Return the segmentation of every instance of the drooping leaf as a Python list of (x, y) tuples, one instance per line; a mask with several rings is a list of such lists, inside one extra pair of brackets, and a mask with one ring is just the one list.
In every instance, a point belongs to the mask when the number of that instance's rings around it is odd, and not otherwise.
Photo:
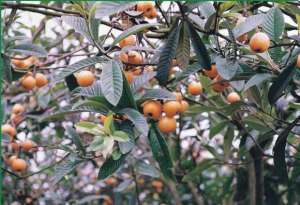
[(112, 105), (116, 106), (118, 103), (122, 95), (123, 87), (123, 78), (121, 68), (121, 66), (119, 62), (114, 60), (111, 60), (103, 66), (102, 72), (101, 75), (101, 82), (100, 80), (101, 88), (102, 92), (105, 97)]
[(187, 26), (188, 26), (186, 22), (183, 22), (182, 25), (180, 32), (178, 46), (176, 52), (176, 59), (180, 68), (183, 69), (184, 69), (188, 66), (189, 62), (190, 54), (190, 39)]
[(262, 25), (263, 31), (267, 33), (270, 38), (276, 42), (278, 42), (284, 31), (284, 26), (285, 26), (284, 22), (284, 18), (283, 14), (279, 8), (278, 7), (274, 7), (270, 9), (265, 16), (264, 21)]
[(86, 100), (82, 100), (75, 103), (72, 107), (72, 109), (79, 109), (90, 110), (92, 112), (100, 113), (105, 114), (109, 112), (109, 110), (110, 110), (108, 105), (102, 102), (94, 101), (96, 100), (87, 99)]
[(200, 177), (202, 172), (214, 165), (214, 160), (208, 159), (200, 162), (197, 166), (184, 176), (182, 180), (185, 182), (196, 182), (200, 180), (199, 177)]
[(158, 170), (154, 167), (153, 166), (142, 161), (138, 161), (135, 165), (136, 170), (139, 174), (148, 176), (157, 178), (158, 176), (159, 178), (160, 174)]
[(135, 3), (133, 2), (124, 2), (118, 1), (120, 2), (103, 2), (99, 3), (96, 5), (95, 18), (100, 19), (101, 19), (108, 16), (122, 12), (128, 9), (129, 9), (135, 5)]
[(135, 92), (139, 90), (141, 88), (152, 79), (156, 76), (156, 72), (146, 72), (141, 75), (135, 77), (133, 83), (132, 82), (131, 87), (133, 91), (134, 92)]
[(133, 95), (132, 91), (128, 82), (124, 74), (125, 73), (122, 73), (123, 77), (123, 90), (122, 95), (117, 106), (115, 106), (119, 109), (126, 108), (130, 108), (137, 109), (137, 106), (134, 98)]
[(80, 96), (89, 97), (102, 96), (103, 94), (101, 90), (101, 88), (100, 81), (98, 81), (94, 82), (91, 86), (85, 87), (80, 87), (76, 88), (73, 92), (75, 95)]
[(199, 71), (203, 69), (203, 67), (201, 67), (198, 63), (195, 63), (188, 65), (188, 67), (181, 73), (176, 77), (176, 80), (179, 81), (189, 76), (190, 75), (191, 75), (198, 72)]
[(283, 70), (275, 80), (275, 81), (271, 86), (268, 93), (268, 97), (269, 103), (273, 105), (283, 94), (284, 90), (285, 90), (289, 83), (292, 78), (294, 72), (297, 70), (296, 65), (296, 60), (294, 60)]
[(228, 125), (228, 121), (222, 121), (220, 122), (214, 126), (210, 128), (209, 137), (211, 138), (215, 136), (215, 135), (219, 133)]
[(19, 44), (14, 46), (7, 50), (11, 53), (14, 52), (18, 53), (22, 55), (30, 55), (40, 57), (47, 57), (48, 53), (45, 49), (45, 48), (39, 45), (27, 43), (23, 43), (25, 44)]
[(55, 170), (54, 175), (51, 181), (52, 183), (52, 185), (54, 185), (59, 182), (59, 181), (63, 179), (63, 177), (67, 175), (75, 169), (78, 164), (82, 162), (83, 161), (76, 156), (77, 155), (71, 154), (70, 155), (66, 157), (63, 161), (55, 166)]
[(67, 134), (71, 137), (73, 142), (79, 151), (81, 151), (84, 155), (85, 153), (85, 149), (83, 145), (79, 135), (74, 128), (70, 126), (66, 126), (66, 130)]
[(256, 86), (268, 79), (271, 78), (272, 75), (268, 73), (260, 73), (258, 74), (257, 74), (251, 77), (247, 82), (244, 87), (244, 90), (246, 90), (250, 88), (251, 87), (256, 85)]
[(55, 81), (59, 81), (64, 79), (66, 77), (82, 69), (96, 64), (97, 63), (107, 63), (107, 59), (104, 57), (99, 56), (96, 56), (92, 57), (86, 58), (68, 66), (56, 75), (54, 78)]
[(209, 69), (211, 66), (211, 60), (208, 52), (205, 45), (197, 32), (193, 26), (192, 23), (188, 22), (188, 29), (191, 39), (192, 45), (196, 54), (197, 60), (198, 60), (198, 64), (205, 69)]
[(84, 132), (97, 136), (104, 136), (105, 134), (102, 128), (98, 125), (92, 122), (85, 121), (81, 121), (77, 123), (76, 123), (75, 127), (82, 132)]
[(141, 98), (141, 100), (153, 99), (166, 100), (175, 100), (176, 98), (176, 96), (172, 93), (169, 91), (165, 89), (146, 89), (144, 94)]
[(166, 85), (168, 81), (169, 71), (171, 66), (172, 60), (175, 57), (177, 45), (178, 45), (179, 33), (181, 25), (180, 23), (178, 26), (178, 19), (173, 26), (173, 27), (170, 32), (167, 40), (160, 54), (159, 60), (157, 66), (157, 73), (156, 77), (159, 82), (160, 85)]
[(144, 136), (147, 136), (149, 130), (147, 122), (145, 118), (141, 113), (136, 110), (129, 108), (125, 108), (121, 110), (120, 109), (119, 113), (124, 114), (127, 116), (130, 121), (134, 124), (136, 129)]
[(118, 43), (125, 38), (129, 36), (137, 33), (152, 27), (160, 26), (162, 24), (156, 23), (150, 23), (148, 24), (141, 24), (135, 25), (122, 32), (119, 36), (117, 36), (111, 45), (111, 47), (115, 46)]
[(124, 163), (127, 155), (123, 155), (117, 160), (113, 160), (113, 158), (111, 157), (106, 160), (101, 167), (98, 174), (98, 179), (102, 180), (111, 175), (119, 169)]
[(113, 135), (113, 139), (119, 142), (126, 142), (130, 140), (130, 139), (127, 133), (126, 133), (122, 131), (118, 130), (114, 132)]
[(73, 28), (74, 30), (82, 35), (88, 39), (90, 43), (93, 43), (93, 39), (91, 35), (90, 34), (86, 20), (84, 18), (76, 16), (62, 16), (61, 18), (63, 22), (64, 22)]
[(224, 150), (225, 159), (229, 159), (227, 158), (229, 157), (231, 152), (232, 142), (234, 138), (234, 130), (232, 126), (228, 126), (227, 130), (224, 136), (224, 142), (223, 146)]
[(172, 172), (172, 168), (173, 166), (172, 161), (168, 147), (166, 142), (159, 130), (157, 129), (156, 125), (152, 122), (148, 137), (150, 145), (153, 155), (154, 159), (157, 161), (164, 176), (172, 180), (176, 180)]
[(111, 135), (115, 130), (114, 124), (114, 120), (113, 115), (112, 113), (109, 113), (106, 117), (104, 121), (104, 128), (105, 132)]
[(222, 57), (220, 56), (219, 55), (216, 59), (216, 64), (217, 70), (220, 76), (226, 80), (229, 80), (234, 77), (236, 73), (240, 68), (240, 67), (237, 61), (230, 60)]
[(233, 31), (235, 38), (237, 38), (242, 35), (249, 32), (250, 31), (261, 25), (264, 22), (265, 14), (256, 14), (258, 15), (253, 15), (248, 17), (245, 21), (236, 26), (233, 30)]

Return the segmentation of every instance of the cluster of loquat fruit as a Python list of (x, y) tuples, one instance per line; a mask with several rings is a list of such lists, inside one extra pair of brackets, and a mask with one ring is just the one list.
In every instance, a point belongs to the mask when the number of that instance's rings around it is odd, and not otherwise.
[[(10, 148), (12, 152), (11, 156), (6, 159), (7, 165), (10, 166), (11, 170), (16, 172), (20, 172), (26, 170), (27, 166), (27, 162), (25, 160), (18, 157), (20, 151), (27, 152), (29, 152), (33, 150), (33, 148), (37, 145), (31, 140), (27, 140), (20, 142), (15, 139), (15, 138), (17, 134), (16, 128), (10, 124), (3, 124), (1, 130), (2, 128), (2, 134), (9, 136), (10, 140)], [(16, 125), (16, 124), (20, 122), (19, 119), (21, 119), (23, 114), (24, 114), (25, 108), (20, 104), (15, 104), (12, 108), (12, 115), (15, 118), (11, 118), (12, 124)]]

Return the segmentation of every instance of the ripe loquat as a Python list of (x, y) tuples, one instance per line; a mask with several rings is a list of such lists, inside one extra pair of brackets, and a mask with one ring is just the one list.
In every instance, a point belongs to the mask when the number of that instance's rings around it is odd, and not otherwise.
[(25, 160), (17, 158), (15, 159), (13, 159), (11, 165), (11, 169), (14, 171), (23, 171), (27, 168), (27, 164)]
[(178, 101), (181, 101), (182, 99), (183, 98), (181, 93), (179, 92), (173, 92), (173, 93), (176, 97), (177, 102)]
[(34, 142), (30, 140), (27, 140), (21, 143), (21, 145), (22, 149), (26, 152), (30, 151), (35, 145), (35, 143)]
[(40, 73), (36, 73), (35, 78), (36, 82), (36, 86), (38, 87), (42, 87), (46, 85), (47, 83), (48, 85), (48, 81), (47, 78), (44, 74)]
[(119, 59), (124, 63), (128, 63), (128, 56), (125, 52), (121, 52), (119, 55)]
[(175, 118), (167, 117), (162, 117), (158, 122), (158, 127), (161, 132), (166, 133), (170, 133), (176, 130), (176, 126), (177, 127)]
[(205, 69), (203, 70), (205, 75), (212, 79), (216, 77), (218, 74), (217, 69), (215, 64), (212, 64), (210, 69), (208, 70)]
[(13, 155), (9, 157), (7, 161), (7, 163), (10, 167), (11, 166), (13, 161), (18, 158), (16, 157), (18, 156)]
[(239, 97), (238, 93), (234, 92), (231, 92), (229, 95), (228, 93), (227, 100), (230, 104), (233, 103), (240, 101), (240, 95)]
[(188, 93), (192, 95), (198, 95), (202, 93), (203, 91), (202, 85), (201, 82), (193, 82), (189, 84), (188, 87)]
[(4, 134), (8, 135), (12, 138), (14, 138), (14, 137), (17, 133), (15, 128), (9, 124), (3, 124), (1, 130), (2, 128), (2, 134)]
[(12, 113), (18, 115), (24, 114), (22, 113), (25, 111), (24, 106), (18, 103), (16, 104), (12, 107)]
[(36, 86), (36, 82), (35, 78), (31, 75), (28, 75), (24, 76), (21, 80), (21, 84), (23, 88), (27, 90), (31, 90)]
[(181, 109), (181, 105), (180, 102), (176, 101), (167, 101), (169, 102), (165, 102), (163, 105), (163, 110), (165, 113), (167, 117), (172, 117), (176, 115), (180, 110)]
[(128, 53), (128, 63), (133, 64), (142, 64), (143, 62), (143, 58), (141, 54), (135, 51), (131, 51), (129, 52)]
[(126, 46), (132, 46), (136, 45), (136, 39), (134, 35), (131, 35), (127, 37), (120, 41), (119, 44), (120, 48), (122, 48)]
[(179, 112), (182, 113), (186, 111), (188, 109), (189, 105), (187, 101), (183, 100), (180, 102), (180, 106), (181, 105)]
[(250, 40), (249, 45), (252, 51), (259, 53), (263, 53), (263, 52), (267, 51), (270, 45), (270, 39), (267, 34), (262, 32), (258, 32), (252, 36)]
[(158, 120), (160, 118), (162, 111), (162, 106), (160, 102), (152, 100), (148, 101), (146, 101), (143, 106), (143, 112), (146, 117), (150, 117), (156, 120)]
[(94, 80), (95, 80), (95, 78), (94, 74), (90, 71), (86, 71), (88, 70), (84, 71), (80, 71), (80, 72), (76, 74), (76, 78), (77, 82), (79, 85), (79, 86), (83, 87), (87, 87), (93, 84)]

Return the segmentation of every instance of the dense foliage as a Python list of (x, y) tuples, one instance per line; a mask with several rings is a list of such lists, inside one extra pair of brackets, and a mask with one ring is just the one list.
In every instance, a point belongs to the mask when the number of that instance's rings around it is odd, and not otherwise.
[(300, 6), (299, 2), (264, 2), (248, 3), (244, 1), (208, 2), (95, 2), (89, 1), (65, 3), (46, 1), (32, 3), (7, 1), (1, 3), (3, 22), (1, 54), (3, 69), (2, 98), (2, 160), (4, 204), (226, 204), (299, 204), (300, 200), (300, 140), (300, 91)]

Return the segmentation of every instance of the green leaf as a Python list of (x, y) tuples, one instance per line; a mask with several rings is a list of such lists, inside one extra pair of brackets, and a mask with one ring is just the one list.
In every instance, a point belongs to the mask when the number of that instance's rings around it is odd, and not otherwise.
[(144, 101), (148, 99), (152, 99), (167, 100), (176, 100), (176, 96), (172, 93), (169, 91), (165, 89), (146, 89), (144, 94), (141, 99), (143, 100), (141, 101)]
[(121, 98), (117, 106), (118, 109), (126, 108), (130, 107), (129, 108), (137, 109), (137, 106), (135, 100), (133, 96), (132, 91), (128, 82), (125, 76), (124, 77), (124, 73), (122, 73), (123, 77), (123, 90)]
[(95, 18), (100, 19), (101, 19), (108, 16), (122, 12), (133, 7), (136, 4), (133, 2), (124, 2), (118, 1), (120, 2), (103, 2), (96, 4)]
[(158, 23), (151, 23), (149, 24), (140, 24), (133, 26), (128, 29), (124, 31), (118, 36), (115, 39), (111, 45), (111, 49), (113, 47), (122, 40), (129, 36), (137, 33), (149, 28), (154, 27), (162, 25)]
[(3, 72), (4, 78), (7, 82), (11, 83), (9, 82), (12, 82), (13, 78), (12, 71), (11, 63), (10, 59), (6, 56), (2, 54), (1, 55), (1, 56), (3, 60)]
[(120, 142), (125, 142), (130, 140), (129, 136), (125, 132), (121, 131), (117, 130), (119, 131), (115, 131), (113, 134), (113, 139)]
[(101, 82), (100, 80), (101, 88), (102, 92), (105, 97), (112, 105), (116, 106), (118, 103), (122, 95), (123, 87), (123, 79), (120, 62), (113, 60), (111, 60), (103, 66), (102, 72), (101, 75)]
[(172, 161), (168, 147), (166, 142), (159, 130), (157, 129), (156, 125), (152, 122), (148, 137), (150, 145), (153, 155), (154, 159), (157, 161), (164, 176), (169, 179), (176, 180), (172, 172), (172, 168), (173, 166)]
[(285, 153), (285, 149), (288, 135), (293, 128), (298, 122), (300, 118), (299, 116), (293, 123), (289, 124), (289, 126), (281, 132), (276, 141), (275, 145), (273, 149), (274, 155), (274, 164), (276, 172), (280, 178), (283, 183), (287, 183), (288, 181), (288, 172), (286, 162)]
[(25, 44), (19, 44), (7, 50), (11, 53), (14, 52), (24, 55), (30, 55), (40, 57), (47, 57), (48, 53), (45, 49), (45, 48), (39, 45), (32, 44), (28, 43), (23, 43)]
[(140, 160), (135, 164), (135, 168), (137, 172), (138, 173), (142, 175), (150, 176), (151, 177), (158, 178), (160, 175), (159, 171), (154, 167), (151, 165), (144, 162)]
[(176, 52), (176, 59), (180, 68), (183, 69), (184, 69), (188, 66), (189, 62), (190, 54), (190, 39), (187, 26), (188, 26), (186, 22), (183, 22), (182, 25), (180, 32), (178, 46)]
[(237, 61), (230, 60), (222, 57), (220, 56), (219, 55), (216, 59), (216, 64), (217, 70), (220, 76), (226, 80), (229, 80), (234, 77), (236, 73), (240, 68), (240, 67)]
[(102, 154), (103, 158), (107, 158), (107, 156), (111, 155), (113, 152), (113, 148), (115, 141), (114, 143), (114, 138), (105, 136), (106, 137), (97, 136), (96, 135), (94, 139), (88, 148), (89, 151), (93, 151), (100, 152)]
[(120, 109), (119, 113), (124, 114), (128, 117), (129, 120), (133, 123), (135, 127), (143, 136), (147, 136), (149, 130), (147, 122), (145, 118), (141, 113), (136, 110), (129, 108), (125, 108), (121, 110)]
[(234, 130), (232, 126), (228, 126), (227, 130), (224, 136), (224, 142), (223, 146), (224, 150), (225, 159), (228, 159), (231, 152), (232, 142), (234, 138)]
[(134, 93), (135, 92), (136, 92), (152, 79), (156, 76), (156, 72), (144, 72), (143, 74), (135, 77), (133, 83), (132, 82), (131, 87)]
[(55, 166), (55, 169), (53, 178), (51, 179), (52, 185), (52, 186), (59, 182), (59, 181), (63, 179), (63, 177), (67, 175), (75, 169), (78, 164), (82, 162), (83, 161), (76, 156), (77, 155), (71, 154), (70, 155), (66, 157), (63, 161)]
[(253, 86), (257, 86), (266, 80), (272, 77), (272, 75), (268, 73), (259, 73), (257, 74), (256, 74), (250, 78), (247, 82), (244, 87), (244, 91), (248, 89)]
[(215, 126), (210, 128), (209, 137), (210, 138), (214, 137), (214, 136), (222, 131), (229, 123), (228, 121), (222, 121), (220, 122), (216, 125)]
[(98, 127), (100, 126), (96, 124), (91, 122), (83, 121), (79, 121), (81, 122), (76, 123), (75, 127), (82, 132), (84, 132), (92, 134), (98, 136), (103, 136), (105, 134), (101, 127)]
[(111, 113), (108, 115), (107, 116), (104, 122), (104, 129), (106, 133), (111, 135), (115, 130), (113, 122), (113, 114)]
[(102, 146), (104, 142), (104, 138), (101, 136), (95, 136), (93, 139), (93, 140), (90, 144), (88, 148), (88, 151), (99, 151)]
[(64, 22), (73, 28), (74, 30), (82, 35), (88, 39), (90, 43), (93, 43), (93, 39), (91, 35), (90, 34), (87, 23), (85, 19), (81, 17), (68, 15), (69, 16), (61, 16), (62, 21)]
[(198, 72), (199, 71), (203, 69), (203, 67), (201, 67), (198, 63), (194, 63), (189, 65), (188, 66), (188, 67), (176, 77), (176, 81), (179, 81), (193, 74)]
[(182, 24), (178, 25), (178, 20), (177, 19), (174, 25), (170, 32), (167, 40), (160, 54), (159, 60), (157, 66), (157, 73), (156, 77), (159, 82), (160, 85), (166, 85), (168, 81), (169, 71), (173, 59), (176, 53), (176, 49), (178, 44), (179, 34), (180, 29), (181, 25)]
[(271, 86), (268, 93), (268, 99), (270, 104), (272, 105), (282, 96), (284, 91), (288, 85), (295, 71), (297, 70), (296, 65), (296, 60), (292, 61), (294, 62), (289, 63), (289, 64), (279, 75), (275, 81)]
[(274, 7), (270, 9), (265, 16), (264, 21), (262, 25), (263, 31), (267, 33), (268, 35), (273, 41), (278, 42), (284, 31), (284, 26), (285, 26), (284, 22), (284, 18), (283, 14), (279, 8), (278, 7)]
[(82, 143), (81, 139), (79, 135), (74, 128), (70, 126), (66, 126), (66, 128), (65, 128), (67, 133), (72, 139), (73, 142), (78, 150), (84, 154), (85, 154), (85, 149)]
[(199, 35), (193, 26), (192, 23), (188, 22), (188, 29), (191, 39), (192, 45), (196, 54), (197, 60), (198, 60), (198, 64), (204, 69), (209, 69), (211, 66), (211, 60), (208, 52), (205, 45), (201, 39)]
[(51, 99), (51, 95), (48, 93), (46, 93), (46, 94), (39, 91), (37, 94), (37, 100), (38, 106), (42, 108), (42, 109), (46, 109), (48, 106)]
[(118, 170), (124, 163), (127, 155), (123, 155), (117, 160), (113, 160), (113, 158), (111, 157), (106, 160), (101, 167), (98, 174), (98, 179), (100, 179), (101, 180), (106, 178)]
[(109, 105), (108, 105), (105, 103), (94, 100), (87, 99), (85, 100), (81, 100), (75, 103), (72, 107), (72, 109), (78, 109), (89, 110), (91, 112), (95, 112), (104, 114), (108, 113), (110, 109), (109, 110)]
[(104, 57), (99, 56), (96, 56), (92, 57), (86, 58), (75, 63), (71, 65), (70, 65), (64, 69), (55, 76), (54, 75), (54, 80), (57, 81), (63, 80), (66, 77), (84, 68), (89, 67), (96, 64), (97, 63), (106, 63), (107, 61), (108, 60)]
[(245, 21), (236, 26), (233, 30), (233, 31), (235, 38), (237, 38), (244, 34), (249, 32), (256, 28), (264, 22), (265, 14), (256, 14), (258, 15), (253, 15), (248, 17)]
[(94, 82), (91, 86), (85, 87), (79, 87), (74, 90), (73, 91), (74, 95), (78, 96), (91, 97), (99, 96), (103, 96), (103, 94), (101, 90), (101, 88), (100, 81), (98, 81)]
[(101, 21), (95, 18), (95, 13), (96, 7), (97, 6), (93, 5), (89, 13), (89, 16), (88, 21), (89, 25), (90, 33), (93, 39), (97, 42), (98, 42), (99, 36), (99, 26)]
[(207, 159), (202, 161), (198, 164), (197, 164), (195, 168), (184, 176), (182, 180), (184, 182), (191, 182), (200, 181), (199, 177), (201, 177), (202, 172), (214, 165), (214, 160), (210, 159)]

